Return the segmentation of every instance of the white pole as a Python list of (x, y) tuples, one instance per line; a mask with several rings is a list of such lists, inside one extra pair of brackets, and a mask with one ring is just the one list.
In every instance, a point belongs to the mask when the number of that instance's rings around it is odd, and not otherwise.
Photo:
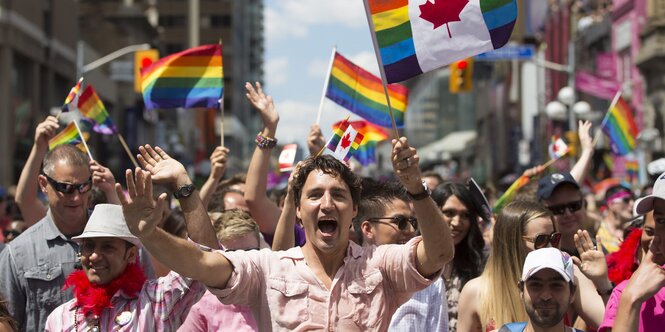
[(318, 112), (316, 120), (316, 124), (319, 125), (323, 107), (323, 104), (326, 97), (326, 92), (328, 88), (329, 82), (329, 80), (331, 73), (336, 53), (336, 45), (334, 45), (332, 51), (331, 55), (328, 69), (324, 84)]
[(84, 136), (83, 136), (81, 131), (76, 120), (71, 121), (73, 122), (75, 126), (83, 144), (89, 156), (90, 160), (94, 160), (88, 147)]
[(600, 125), (596, 131), (594, 138), (592, 142), (592, 145), (594, 148), (599, 138), (599, 135), (603, 127), (606, 123), (609, 115), (612, 109), (616, 104), (622, 92), (620, 88), (615, 95)]

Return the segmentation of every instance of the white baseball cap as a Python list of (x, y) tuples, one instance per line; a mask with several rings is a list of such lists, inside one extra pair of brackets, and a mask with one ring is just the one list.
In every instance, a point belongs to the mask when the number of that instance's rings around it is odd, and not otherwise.
[(641, 198), (636, 201), (634, 205), (634, 215), (641, 215), (645, 214), (650, 211), (654, 208), (654, 198), (665, 200), (665, 173), (662, 173), (655, 182), (653, 187), (652, 194)]
[(563, 277), (566, 282), (574, 281), (574, 275), (573, 262), (571, 258), (567, 253), (563, 252), (556, 248), (548, 247), (532, 251), (526, 257), (523, 269), (521, 281), (526, 281), (538, 272), (544, 269), (551, 269), (559, 273)]
[(129, 242), (138, 247), (141, 247), (141, 243), (139, 239), (130, 232), (126, 224), (121, 206), (112, 204), (97, 204), (94, 209), (90, 217), (82, 234), (71, 239), (80, 244), (84, 238), (97, 238), (104, 237), (119, 238)]

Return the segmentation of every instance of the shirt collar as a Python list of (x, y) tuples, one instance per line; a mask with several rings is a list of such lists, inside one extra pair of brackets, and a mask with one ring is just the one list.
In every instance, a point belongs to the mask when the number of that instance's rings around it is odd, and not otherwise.
[(67, 240), (67, 238), (57, 227), (54, 222), (51, 213), (51, 212), (50, 208), (47, 212), (45, 217), (46, 221), (44, 224), (45, 229), (44, 230), (44, 236), (47, 241), (49, 240), (53, 240), (60, 237), (64, 240)]

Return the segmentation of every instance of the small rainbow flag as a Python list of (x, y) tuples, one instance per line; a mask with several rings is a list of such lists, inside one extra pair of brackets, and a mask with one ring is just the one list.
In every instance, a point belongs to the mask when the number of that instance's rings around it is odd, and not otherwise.
[(527, 176), (522, 175), (514, 182), (511, 185), (504, 193), (495, 203), (493, 210), (494, 213), (498, 213), (503, 207), (515, 199), (516, 196), (519, 189), (525, 186), (531, 179)]
[(364, 136), (353, 128), (348, 121), (344, 120), (339, 126), (333, 130), (333, 134), (325, 148), (330, 151), (333, 156), (342, 161), (347, 162), (363, 141)]
[(118, 132), (102, 102), (91, 85), (88, 85), (79, 97), (78, 106), (79, 110), (84, 117), (93, 120), (95, 124), (92, 130), (101, 134), (108, 135), (117, 134)]
[(619, 155), (625, 155), (634, 150), (636, 143), (635, 139), (638, 133), (638, 129), (633, 117), (631, 108), (627, 102), (619, 95), (617, 102), (610, 109), (601, 125), (602, 131), (610, 138), (612, 153)]
[[(381, 79), (353, 63), (338, 53), (336, 53), (334, 58), (326, 94), (327, 97), (343, 107), (375, 124), (386, 127), (391, 127), (392, 123)], [(401, 128), (404, 124), (404, 116), (407, 106), (408, 89), (402, 85), (392, 84), (387, 87), (397, 127)]]
[(639, 164), (637, 160), (626, 160), (624, 164), (627, 176), (631, 179), (637, 178), (637, 176), (639, 172)]
[[(389, 136), (384, 129), (369, 122), (364, 120), (353, 121), (348, 122), (351, 126), (364, 136), (363, 141), (355, 151), (352, 156), (364, 166), (366, 166), (376, 161), (375, 152), (377, 143), (386, 139), (390, 137)], [(332, 125), (334, 131), (343, 124), (344, 121), (340, 121)]]
[(219, 108), (224, 91), (222, 56), (222, 44), (212, 44), (197, 47), (164, 57), (141, 71), (143, 96), (146, 109), (197, 108)]
[(85, 78), (81, 77), (75, 86), (71, 89), (64, 102), (62, 107), (61, 108), (63, 112), (68, 112), (69, 110), (69, 105), (79, 93), (82, 83), (84, 79)]
[(569, 152), (569, 148), (562, 138), (557, 135), (552, 135), (551, 142), (548, 147), (548, 151), (550, 158), (554, 160), (558, 159), (562, 157)]
[[(59, 133), (50, 140), (49, 141), (49, 151), (60, 145), (65, 144), (78, 144), (82, 142), (79, 134), (73, 121), (72, 121)], [(85, 129), (90, 129), (86, 126), (81, 125), (81, 129), (85, 140), (87, 141), (89, 137), (89, 132)]]
[(502, 47), (510, 38), (517, 16), (517, 0), (482, 0), (478, 1), (458, 0), (417, 1), (413, 0), (366, 0), (364, 1), (377, 56), (381, 62), (388, 83), (399, 82), (462, 59)]

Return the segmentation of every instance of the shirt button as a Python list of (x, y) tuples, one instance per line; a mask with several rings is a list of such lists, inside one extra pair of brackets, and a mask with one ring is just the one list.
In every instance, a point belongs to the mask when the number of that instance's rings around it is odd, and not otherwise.
[(47, 278), (50, 279), (51, 278), (51, 274), (47, 274)]

